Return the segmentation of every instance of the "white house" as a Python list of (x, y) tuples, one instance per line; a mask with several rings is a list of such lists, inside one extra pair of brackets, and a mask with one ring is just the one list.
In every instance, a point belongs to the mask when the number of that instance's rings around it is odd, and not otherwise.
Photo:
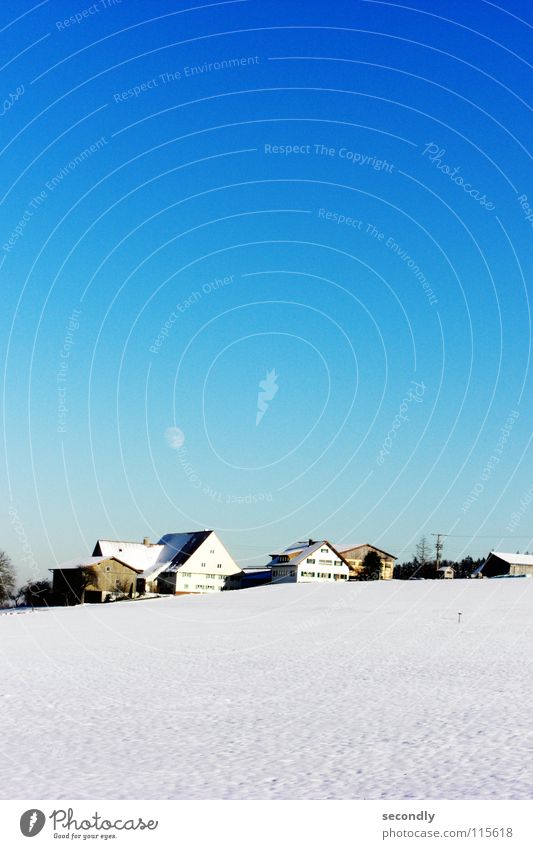
[(96, 544), (94, 555), (116, 556), (124, 563), (143, 570), (139, 577), (138, 586), (141, 591), (176, 594), (189, 593), (207, 593), (241, 588), (242, 570), (235, 562), (213, 530), (165, 534), (157, 544), (151, 544), (147, 538), (141, 543), (100, 540)]
[(272, 559), (268, 566), (271, 570), (273, 584), (279, 583), (341, 581), (348, 581), (350, 568), (347, 562), (327, 540), (317, 541), (309, 540), (302, 542), (296, 543), (280, 553), (270, 555)]

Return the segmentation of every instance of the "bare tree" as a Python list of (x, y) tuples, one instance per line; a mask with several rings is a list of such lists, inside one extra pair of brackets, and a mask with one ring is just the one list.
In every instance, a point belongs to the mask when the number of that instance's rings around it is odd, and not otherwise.
[(98, 581), (98, 571), (91, 565), (80, 570), (81, 574), (79, 584), (80, 597), (79, 598), (80, 603), (84, 604), (86, 589), (92, 584), (96, 585)]
[(18, 591), (18, 600), (21, 600), (26, 606), (37, 607), (49, 606), (52, 602), (52, 590), (51, 581), (42, 579), (41, 580), (29, 581)]
[(15, 590), (15, 577), (13, 565), (9, 557), (5, 552), (0, 550), (0, 604), (3, 604), (11, 598)]
[(127, 578), (123, 577), (124, 578), (116, 578), (116, 587), (115, 592), (119, 597), (123, 597), (127, 596), (130, 592), (131, 586), (131, 582)]

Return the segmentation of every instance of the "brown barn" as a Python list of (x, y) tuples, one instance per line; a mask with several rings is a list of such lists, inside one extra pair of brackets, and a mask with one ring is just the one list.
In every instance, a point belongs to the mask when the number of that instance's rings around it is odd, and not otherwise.
[(51, 570), (53, 574), (53, 592), (55, 604), (73, 605), (85, 602), (90, 603), (104, 602), (107, 596), (127, 595), (131, 597), (135, 594), (137, 577), (143, 570), (134, 568), (113, 557), (88, 557), (84, 560), (73, 560)]
[(350, 567), (350, 578), (355, 578), (360, 570), (364, 559), (367, 553), (371, 551), (377, 553), (381, 560), (380, 580), (388, 580), (393, 578), (396, 556), (388, 553), (370, 544), (366, 543), (352, 546), (341, 545), (335, 546), (339, 552), (348, 563)]
[(475, 578), (512, 577), (533, 577), (533, 555), (525, 554), (498, 552), (492, 551), (487, 558), (487, 560), (476, 569), (473, 574)]

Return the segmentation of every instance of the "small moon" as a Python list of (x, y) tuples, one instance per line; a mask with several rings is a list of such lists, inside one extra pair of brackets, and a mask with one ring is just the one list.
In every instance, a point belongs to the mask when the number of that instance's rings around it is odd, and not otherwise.
[(180, 428), (176, 427), (168, 427), (165, 432), (165, 438), (167, 443), (169, 447), (176, 450), (182, 447), (185, 441), (185, 436), (183, 432)]

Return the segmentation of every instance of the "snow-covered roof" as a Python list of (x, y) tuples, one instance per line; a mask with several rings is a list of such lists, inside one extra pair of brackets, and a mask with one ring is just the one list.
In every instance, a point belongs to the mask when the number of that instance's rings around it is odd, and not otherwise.
[(315, 541), (307, 539), (308, 540), (298, 541), (294, 543), (288, 547), (283, 551), (284, 554), (288, 554), (294, 552), (298, 552), (306, 548), (310, 547), (310, 545), (320, 541)]
[(305, 540), (303, 541), (299, 541), (292, 544), (288, 547), (280, 551), (270, 554), (272, 560), (283, 555), (287, 556), (291, 559), (305, 548), (309, 547), (309, 540)]
[(176, 572), (189, 558), (207, 538), (214, 531), (208, 530), (166, 534), (160, 540), (158, 545), (160, 551), (156, 560), (144, 570), (142, 578), (154, 578), (163, 571)]
[(296, 564), (300, 562), (303, 556), (307, 556), (311, 551), (314, 551), (324, 543), (320, 541), (315, 542), (310, 546), (308, 541), (306, 542), (299, 542), (293, 544), (279, 553), (271, 555), (271, 561), (268, 566), (282, 562), (279, 558), (289, 556), (291, 564)]
[[(276, 555), (268, 565), (268, 569), (273, 565), (282, 565), (282, 561), (279, 561), (279, 557), (283, 555), (290, 555), (290, 565), (298, 565), (322, 546), (327, 546), (344, 561), (344, 559), (335, 547), (327, 540), (320, 540), (312, 543), (311, 545), (303, 543), (295, 544), (287, 549), (279, 555)], [(293, 557), (292, 554), (293, 552), (296, 552)]]
[[(102, 562), (109, 559), (114, 559), (128, 566), (131, 564), (126, 563), (118, 557), (114, 557), (107, 555), (103, 555), (101, 556), (94, 556), (81, 559), (72, 559), (53, 568), (61, 571), (65, 570), (78, 568), (82, 569), (97, 565)], [(138, 568), (136, 571), (140, 571)]]
[(208, 537), (214, 531), (210, 530), (181, 533), (167, 534), (161, 538), (160, 543), (164, 546), (156, 566), (160, 563), (164, 563), (168, 564), (166, 571), (175, 572), (180, 568)]
[(498, 558), (509, 565), (533, 566), (533, 555), (492, 551), (484, 562), (479, 565), (472, 573), (473, 576), (482, 575), (484, 568), (492, 557)]
[(533, 566), (533, 555), (525, 554), (498, 552), (494, 551), (489, 554), (488, 560), (490, 556), (496, 557), (510, 564)]
[(211, 530), (164, 534), (157, 544), (146, 544), (142, 542), (107, 540), (101, 539), (97, 541), (93, 554), (97, 553), (107, 557), (113, 557), (141, 572), (143, 578), (154, 578), (163, 571), (177, 571), (206, 538), (214, 531)]
[(115, 557), (130, 566), (141, 571), (145, 570), (155, 564), (164, 548), (162, 544), (152, 544), (146, 545), (140, 542), (131, 542), (107, 540), (99, 539), (94, 550), (95, 554), (99, 550), (102, 555), (109, 557)]
[(492, 557), (497, 558), (509, 565), (516, 565), (528, 567), (533, 566), (533, 555), (491, 551), (486, 560), (482, 563), (473, 571), (472, 575), (476, 576), (483, 573), (484, 568)]
[(297, 565), (300, 563), (313, 553), (317, 551), (319, 548), (325, 544), (325, 541), (319, 541), (307, 546), (301, 551), (293, 558), (291, 558), (291, 565), (293, 564)]

